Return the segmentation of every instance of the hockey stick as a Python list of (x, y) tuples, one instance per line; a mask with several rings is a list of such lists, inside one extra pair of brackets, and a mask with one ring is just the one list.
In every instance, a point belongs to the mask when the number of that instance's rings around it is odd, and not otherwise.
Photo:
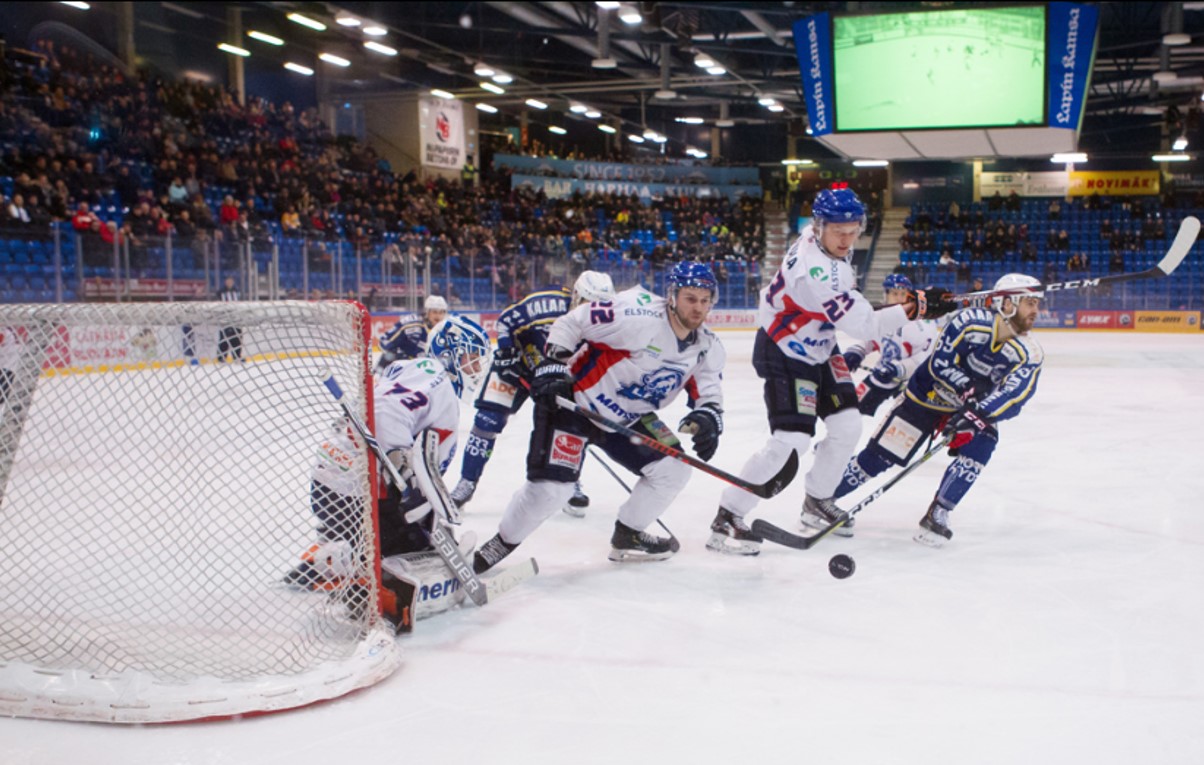
[(1056, 282), (1031, 287), (997, 291), (989, 290), (953, 295), (947, 299), (967, 307), (983, 307), (992, 297), (1032, 292), (1051, 292), (1075, 290), (1128, 281), (1168, 276), (1176, 269), (1189, 253), (1199, 234), (1201, 226), (1200, 221), (1192, 215), (1184, 218), (1170, 247), (1158, 264), (1151, 268), (1143, 271)]
[(708, 464), (658, 440), (611, 420), (564, 397), (557, 397), (556, 402), (562, 408), (580, 415), (604, 428), (626, 436), (632, 443), (646, 446), (701, 471), (762, 498), (770, 498), (781, 492), (795, 477), (799, 464), (797, 452), (792, 452), (790, 457), (777, 474), (764, 483), (759, 484), (753, 483)]
[(841, 526), (867, 506), (879, 498), (896, 484), (947, 446), (953, 435), (949, 435), (944, 437), (904, 470), (881, 486), (847, 512), (838, 520), (813, 535), (807, 536), (797, 535), (761, 519), (754, 520), (751, 526), (752, 532), (768, 540), (791, 548), (807, 550)]
[[(621, 477), (617, 473), (610, 464), (597, 455), (592, 449), (587, 447), (587, 453), (597, 461), (616, 481), (630, 496), (632, 490)], [(671, 530), (658, 518), (656, 521), (667, 534), (668, 532), (670, 539), (670, 544), (672, 551), (676, 553), (680, 548), (680, 543)]]
[(508, 592), (527, 580), (537, 575), (539, 571), (537, 562), (535, 558), (530, 558), (522, 562), (502, 569), (483, 581), (488, 592), (488, 597), (490, 601)]
[[(430, 533), (423, 529), (431, 544), (451, 569), (475, 604), (480, 607), (488, 602), (488, 591), (459, 550), (453, 538), (445, 529), (446, 522), (436, 514)], [(407, 484), (380, 444), (344, 400), (344, 392), (329, 371), (320, 375), (323, 383), (341, 408), (348, 420), (385, 468), (390, 478), (399, 491), (405, 491)], [(425, 476), (420, 476), (419, 487), (427, 497), (436, 496), (433, 487), (423, 486)]]

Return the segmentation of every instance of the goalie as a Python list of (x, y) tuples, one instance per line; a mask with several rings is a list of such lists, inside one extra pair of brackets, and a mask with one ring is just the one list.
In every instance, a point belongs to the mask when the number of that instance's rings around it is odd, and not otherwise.
[[(386, 617), (401, 629), (409, 628), (409, 615), (419, 618), (448, 609), (462, 598), (455, 577), (433, 550), (428, 537), (436, 513), (451, 515), (456, 512), (439, 477), (454, 455), (459, 419), (459, 398), (471, 396), (489, 368), (491, 351), (488, 337), (480, 326), (465, 317), (451, 316), (432, 329), (424, 357), (393, 361), (377, 377), (374, 393), (375, 435), (406, 481), (404, 490), (390, 483), (379, 505), (379, 533), (382, 561), (382, 600)], [(369, 518), (366, 488), (355, 476), (354, 467), (366, 452), (351, 424), (340, 421), (321, 445), (311, 477), (311, 509), (319, 521), (318, 541), (302, 554), (302, 562), (285, 576), (284, 582), (292, 587), (339, 593), (353, 613), (366, 605), (367, 561), (360, 552)], [(422, 484), (435, 487), (434, 496), (427, 496), (416, 487)], [(412, 511), (421, 518), (410, 522), (405, 516)]]

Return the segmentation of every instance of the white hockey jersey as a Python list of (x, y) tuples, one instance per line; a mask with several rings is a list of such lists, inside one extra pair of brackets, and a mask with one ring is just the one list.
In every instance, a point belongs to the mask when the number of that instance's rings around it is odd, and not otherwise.
[(678, 340), (669, 322), (667, 300), (637, 287), (619, 293), (613, 301), (584, 304), (556, 320), (549, 333), (548, 342), (565, 348), (576, 348), (584, 342), (571, 361), (576, 382), (574, 390), (576, 402), (600, 413), (628, 422), (667, 406), (685, 388), (696, 405), (711, 404), (722, 407), (721, 374), (727, 355), (717, 336), (703, 325), (685, 340)]
[(807, 226), (791, 246), (772, 282), (761, 290), (758, 317), (758, 324), (788, 357), (812, 364), (824, 363), (836, 349), (836, 328), (859, 340), (870, 340), (892, 334), (909, 319), (903, 306), (893, 306), (876, 311), (866, 298), (859, 292), (853, 270), (845, 260), (830, 257), (820, 249), (813, 227)]
[[(459, 400), (444, 368), (438, 361), (426, 357), (394, 361), (376, 379), (374, 394), (375, 436), (386, 452), (410, 449), (421, 432), (429, 428), (435, 430), (440, 436), (440, 465), (447, 466), (455, 450), (459, 420)], [(343, 494), (363, 497), (365, 486), (357, 479), (356, 464), (363, 456), (363, 447), (351, 426), (340, 421), (318, 448), (318, 458), (311, 475), (313, 480)]]
[(885, 363), (898, 362), (904, 370), (905, 374), (895, 382), (904, 382), (912, 376), (919, 365), (923, 363), (931, 353), (942, 325), (936, 320), (914, 320), (906, 323), (893, 333), (878, 340), (866, 342), (853, 347), (862, 351), (867, 358), (872, 352), (879, 352), (880, 356), (874, 367), (876, 369)]

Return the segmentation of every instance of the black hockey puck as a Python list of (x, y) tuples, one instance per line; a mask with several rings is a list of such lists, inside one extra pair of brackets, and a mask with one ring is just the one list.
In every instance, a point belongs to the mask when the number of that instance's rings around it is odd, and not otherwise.
[(850, 577), (855, 571), (856, 565), (854, 560), (849, 556), (845, 554), (837, 554), (831, 558), (828, 565), (829, 571), (834, 578), (843, 579)]

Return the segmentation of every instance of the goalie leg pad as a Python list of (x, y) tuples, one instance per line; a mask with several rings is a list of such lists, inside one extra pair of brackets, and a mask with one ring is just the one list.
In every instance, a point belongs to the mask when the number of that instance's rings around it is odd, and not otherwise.
[[(422, 433), (420, 439), (413, 445), (409, 458), (409, 466), (413, 473), (414, 486), (430, 505), (437, 516), (457, 525), (460, 520), (460, 513), (455, 503), (451, 500), (450, 493), (443, 482), (440, 469), (440, 443), (438, 433), (428, 429)], [(407, 512), (407, 520), (413, 521), (423, 516)]]
[(382, 579), (395, 581), (400, 596), (399, 602), (404, 603), (406, 594), (411, 598), (413, 620), (418, 621), (447, 611), (463, 602), (465, 594), (458, 579), (437, 552), (431, 551), (392, 556), (382, 560)]

